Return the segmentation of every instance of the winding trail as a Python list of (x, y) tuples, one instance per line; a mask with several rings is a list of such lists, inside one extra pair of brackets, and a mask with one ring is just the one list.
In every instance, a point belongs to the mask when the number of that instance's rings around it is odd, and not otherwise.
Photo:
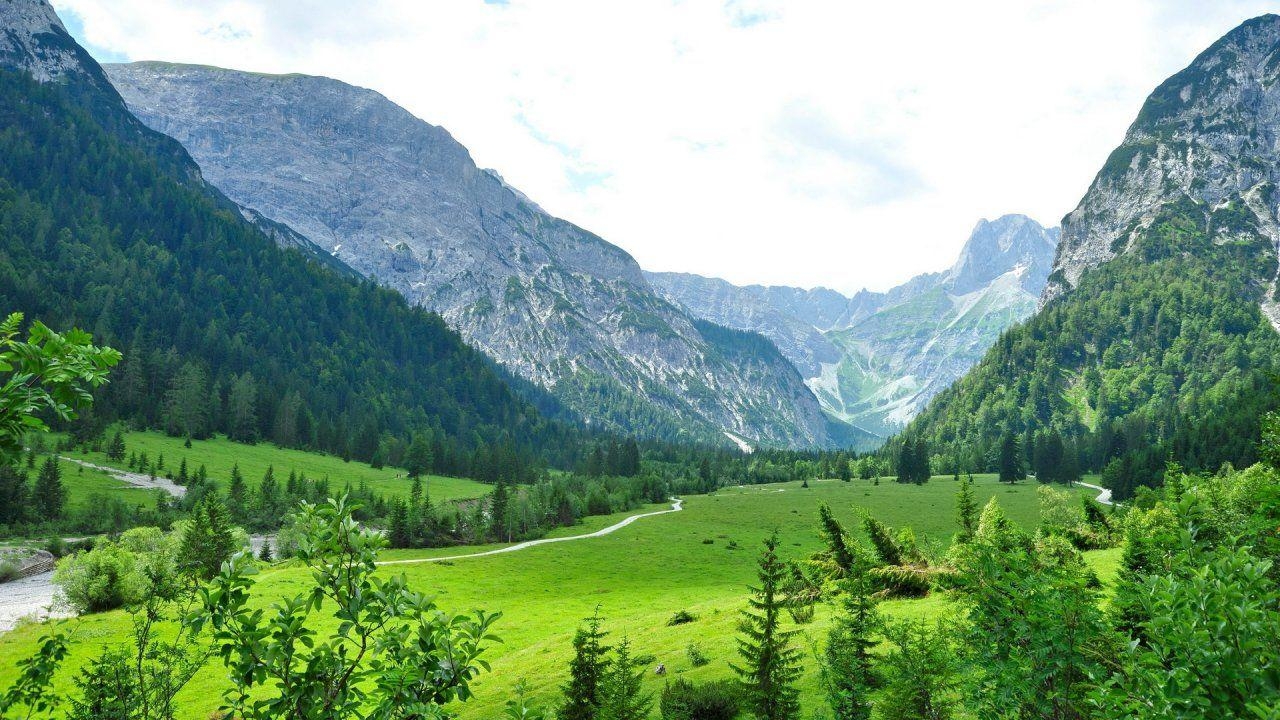
[(1079, 481), (1075, 481), (1077, 485), (1100, 492), (1095, 501), (1101, 504), (1110, 506), (1114, 504), (1111, 499), (1112, 495), (1112, 491), (1096, 485)]
[(154, 479), (146, 475), (126, 471), (111, 467), (99, 465), (64, 455), (58, 455), (60, 459), (86, 467), (104, 472), (129, 485), (143, 489), (158, 489), (163, 490), (175, 498), (182, 498), (186, 492), (186, 488), (164, 477), (158, 477)]
[(385, 561), (377, 562), (378, 566), (428, 563), (482, 557), (514, 552), (536, 546), (554, 543), (582, 540), (608, 535), (629, 525), (639, 519), (678, 512), (682, 510), (683, 499), (673, 498), (672, 509), (638, 514), (627, 517), (615, 524), (588, 534), (531, 540), (498, 549), (454, 556)]

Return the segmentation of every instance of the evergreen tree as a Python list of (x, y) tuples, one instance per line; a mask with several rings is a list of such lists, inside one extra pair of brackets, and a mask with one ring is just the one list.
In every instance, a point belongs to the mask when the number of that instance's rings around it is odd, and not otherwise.
[(164, 428), (169, 435), (176, 437), (186, 436), (202, 439), (209, 436), (208, 380), (204, 370), (194, 362), (187, 362), (173, 378), (164, 399)]
[(22, 521), (28, 506), (29, 488), (29, 480), (27, 475), (16, 468), (6, 464), (0, 463), (0, 526), (12, 525)]
[(652, 704), (652, 696), (643, 692), (642, 685), (644, 675), (643, 662), (631, 655), (629, 639), (624, 637), (615, 649), (614, 655), (602, 683), (602, 700), (597, 716), (598, 720), (647, 720)]
[(227, 433), (229, 438), (240, 442), (253, 443), (258, 439), (257, 392), (256, 382), (251, 374), (245, 373), (236, 378), (231, 386), (227, 403)]
[(271, 544), (269, 539), (264, 539), (263, 545), (259, 555), (259, 560), (266, 562), (272, 562), (274, 559)]
[(504, 480), (500, 479), (490, 497), (490, 534), (496, 539), (510, 541), (509, 522), (509, 502), (507, 486)]
[(1023, 453), (1019, 436), (1012, 432), (1006, 432), (1001, 440), (998, 465), (999, 471), (999, 478), (1000, 482), (1014, 483), (1026, 477)]
[(230, 517), (225, 507), (213, 493), (205, 495), (193, 510), (182, 537), (178, 557), (180, 567), (195, 578), (206, 581), (216, 576), (220, 571), (222, 564), (228, 561), (237, 549), (234, 531)]
[(248, 488), (243, 476), (237, 464), (233, 464), (227, 489), (227, 501), (226, 506), (233, 522), (242, 525), (247, 524), (249, 516)]
[(279, 483), (274, 477), (273, 465), (268, 467), (260, 483), (257, 495), (256, 519), (259, 527), (273, 527), (278, 525), (282, 518), (283, 510), (280, 493)]
[(108, 459), (119, 463), (125, 459), (126, 448), (124, 438), (121, 430), (117, 429), (107, 447), (106, 452)]
[(32, 500), (37, 517), (41, 520), (56, 520), (61, 518), (66, 500), (66, 491), (62, 481), (60, 467), (57, 462), (55, 456), (49, 456), (42, 465), (36, 479), (32, 494)]
[(413, 534), (411, 530), (406, 503), (398, 497), (393, 499), (388, 521), (387, 539), (391, 548), (407, 548), (413, 546)]
[(823, 501), (819, 506), (820, 530), (835, 563), (842, 571), (846, 573), (853, 569), (855, 558), (846, 541), (846, 533), (839, 521), (834, 517), (829, 506)]
[(913, 444), (913, 460), (912, 467), (913, 473), (910, 479), (916, 484), (923, 484), (931, 478), (932, 472), (927, 443), (923, 437), (917, 437)]
[(901, 483), (908, 483), (912, 482), (917, 472), (915, 468), (916, 458), (914, 446), (910, 440), (904, 440), (899, 449), (898, 455), (897, 472), (897, 481)]
[(932, 630), (922, 622), (909, 620), (888, 625), (885, 629), (885, 636), (891, 648), (882, 661), (882, 674), (886, 681), (877, 707), (879, 715), (884, 720), (950, 720), (955, 702), (954, 692), (959, 683), (958, 659), (952, 640), (953, 631), (941, 622)]
[(751, 587), (752, 594), (739, 626), (738, 651), (743, 660), (742, 665), (732, 665), (742, 684), (749, 708), (759, 720), (793, 720), (799, 716), (799, 690), (794, 686), (803, 671), (800, 662), (801, 652), (791, 644), (798, 631), (785, 631), (781, 629), (782, 614), (785, 608), (782, 588), (787, 576), (787, 566), (777, 555), (778, 536), (775, 530), (764, 542), (764, 549), (760, 557), (758, 573), (759, 587)]
[(840, 612), (834, 619), (828, 638), (822, 670), (822, 677), (828, 700), (835, 720), (867, 720), (870, 716), (872, 704), (870, 694), (876, 684), (870, 651), (878, 643), (872, 638), (881, 623), (871, 585), (862, 568), (858, 568), (843, 581), (841, 586), (844, 591)]
[(971, 477), (962, 480), (956, 495), (956, 516), (960, 531), (956, 542), (967, 542), (972, 539), (977, 529), (979, 511), (973, 491)]
[(575, 655), (570, 664), (570, 679), (563, 689), (565, 700), (557, 715), (558, 720), (596, 720), (602, 703), (603, 695), (603, 684), (611, 668), (608, 656), (610, 648), (602, 643), (607, 634), (602, 628), (602, 620), (597, 610), (575, 634), (573, 642)]

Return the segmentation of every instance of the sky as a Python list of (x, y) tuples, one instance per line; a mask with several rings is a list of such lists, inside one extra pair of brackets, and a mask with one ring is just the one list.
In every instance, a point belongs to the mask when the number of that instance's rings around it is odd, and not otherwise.
[(492, 168), (544, 208), (626, 249), (647, 269), (724, 277), (732, 282), (884, 290), (917, 274), (950, 266), (977, 220), (1018, 212), (1052, 226), (1074, 207), (1152, 89), (1241, 21), (1273, 9), (1253, 0), (1138, 0), (871, 2), (791, 0), (177, 0), (52, 0), (68, 28), (100, 61), (168, 60), (264, 72), (324, 75), (378, 91), (424, 120), (448, 129), (483, 167)]

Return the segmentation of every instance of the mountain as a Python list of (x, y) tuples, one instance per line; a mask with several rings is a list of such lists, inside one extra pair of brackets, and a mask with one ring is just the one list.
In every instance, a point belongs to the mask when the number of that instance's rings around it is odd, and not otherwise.
[(634, 260), (623, 250), (568, 222), (548, 214), (492, 172), (477, 168), (466, 149), (445, 130), (422, 121), (377, 93), (325, 78), (299, 75), (273, 76), (204, 67), (151, 63), (106, 66), (108, 74), (134, 113), (152, 128), (178, 139), (198, 162), (207, 178), (237, 203), (295, 230), (363, 274), (401, 292), (410, 302), (440, 313), (463, 337), (515, 373), (549, 390), (589, 422), (662, 438), (724, 441), (727, 432), (756, 444), (808, 447), (842, 444), (856, 438), (827, 419), (804, 381), (772, 348), (758, 347), (763, 357), (727, 352), (684, 311), (655, 293)]
[(342, 272), (336, 263), (294, 247), (282, 247), (202, 179), (199, 169), (178, 143), (146, 127), (133, 116), (95, 62), (69, 37), (49, 5), (41, 0), (1, 0), (0, 11), (0, 306), (59, 327), (82, 326), (126, 354), (86, 420), (88, 424), (116, 418), (197, 438), (218, 430), (367, 459), (401, 451), (411, 432), (430, 441), (436, 470), (471, 473), (482, 465), (515, 475), (541, 463), (571, 468), (587, 438), (578, 427), (544, 418), (484, 355), (470, 348), (436, 315), (408, 304), (399, 294)]
[(1042, 444), (1063, 437), (1085, 468), (1104, 471), (1104, 480), (1122, 500), (1140, 486), (1158, 483), (1170, 457), (1191, 469), (1214, 471), (1223, 463), (1248, 464), (1256, 460), (1259, 414), (1278, 405), (1275, 376), (1280, 356), (1276, 289), (1280, 159), (1280, 16), (1266, 15), (1241, 24), (1155, 90), (1078, 205), (1063, 221), (1062, 240), (1036, 316), (1005, 334), (973, 371), (936, 399), (907, 430), (974, 465), (985, 464), (1002, 436), (1017, 434), (1033, 459)]
[(946, 271), (921, 275), (885, 293), (860, 292), (850, 298), (826, 289), (803, 290), (789, 287), (735, 286), (722, 280), (677, 273), (649, 273), (649, 281), (690, 312), (722, 325), (758, 332), (771, 339), (802, 374), (829, 413), (860, 428), (884, 437), (893, 433), (913, 417), (928, 400), (968, 370), (1009, 326), (1031, 314), (1049, 273), (1058, 231), (1044, 228), (1025, 216), (1010, 215), (978, 223), (954, 265)]

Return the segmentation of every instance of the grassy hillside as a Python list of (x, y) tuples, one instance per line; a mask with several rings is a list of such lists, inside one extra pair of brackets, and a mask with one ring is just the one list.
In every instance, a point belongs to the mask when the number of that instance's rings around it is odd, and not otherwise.
[[(819, 481), (806, 490), (796, 483), (723, 489), (715, 495), (688, 497), (683, 512), (647, 518), (605, 537), (531, 548), (511, 554), (442, 563), (399, 565), (386, 571), (406, 574), (413, 588), (436, 594), (443, 609), (462, 611), (478, 607), (505, 613), (496, 630), (506, 643), (492, 652), (493, 670), (476, 685), (478, 699), (458, 708), (463, 718), (496, 718), (513, 685), (523, 678), (541, 702), (552, 703), (565, 676), (571, 637), (578, 620), (599, 607), (614, 635), (630, 634), (638, 654), (651, 654), (668, 668), (668, 677), (685, 676), (695, 680), (729, 677), (737, 613), (744, 605), (747, 582), (752, 582), (760, 540), (775, 527), (781, 532), (781, 548), (792, 558), (818, 550), (815, 521), (818, 502), (827, 501), (847, 525), (854, 525), (860, 507), (893, 526), (910, 524), (925, 543), (943, 549), (954, 531), (953, 496), (957, 485), (949, 478), (939, 476), (924, 486), (883, 483)], [(83, 618), (76, 633), (74, 658), (59, 680), (66, 685), (84, 659), (128, 631), (127, 616), (117, 612)], [(1030, 527), (1037, 522), (1035, 483), (1000, 486), (992, 476), (978, 476), (975, 489), (979, 502), (995, 495), (1015, 520)], [(208, 666), (183, 695), (184, 718), (204, 720), (215, 706), (224, 673), (220, 666)], [(24, 627), (0, 637), (0, 678), (2, 687), (15, 675), (13, 661), (30, 653), (40, 628)], [(284, 564), (260, 574), (261, 593), (276, 596), (302, 591), (308, 572)], [(947, 598), (937, 595), (920, 600), (889, 602), (884, 609), (895, 616), (930, 615), (947, 610)], [(821, 705), (814, 662), (807, 656), (803, 683), (806, 714)], [(829, 612), (824, 607), (813, 624), (803, 626), (805, 646), (825, 636)], [(561, 529), (552, 535), (575, 535), (614, 523), (622, 516), (592, 518), (578, 527)], [(459, 554), (460, 548), (443, 550), (386, 552), (384, 560)], [(1091, 556), (1105, 580), (1115, 571), (1115, 550)], [(685, 651), (695, 641), (712, 661), (704, 667), (692, 669)], [(666, 622), (677, 610), (687, 610), (699, 618), (686, 626), (666, 627)], [(646, 690), (659, 692), (664, 681), (649, 670), (645, 678)]]
[[(283, 480), (293, 470), (313, 480), (328, 478), (335, 492), (348, 482), (354, 487), (364, 483), (374, 492), (388, 496), (407, 494), (410, 482), (402, 469), (389, 467), (378, 469), (359, 461), (344, 461), (336, 456), (278, 447), (270, 443), (250, 445), (231, 441), (222, 436), (191, 441), (192, 448), (185, 448), (183, 439), (155, 432), (132, 432), (125, 435), (127, 453), (145, 453), (151, 461), (163, 456), (167, 472), (175, 472), (184, 458), (192, 472), (203, 463), (214, 482), (225, 489), (233, 465), (237, 465), (250, 486), (255, 487), (270, 465), (277, 478)], [(435, 475), (424, 476), (427, 489), (434, 501), (481, 497), (491, 490), (490, 486), (473, 480)], [(86, 468), (82, 474), (74, 467), (64, 467), (64, 481), (68, 484), (72, 499), (102, 487), (104, 473)], [(125, 464), (108, 460), (104, 453), (74, 451), (70, 457), (104, 466), (126, 469)], [(106, 475), (105, 479), (119, 486), (120, 482)], [(137, 494), (138, 490), (121, 490)]]

